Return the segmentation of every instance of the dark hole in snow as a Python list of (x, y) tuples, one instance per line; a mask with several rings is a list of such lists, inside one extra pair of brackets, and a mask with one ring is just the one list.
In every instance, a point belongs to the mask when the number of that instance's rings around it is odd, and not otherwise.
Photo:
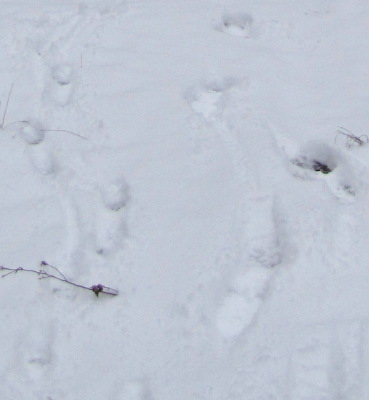
[(313, 169), (316, 171), (323, 172), (321, 173), (327, 174), (333, 171), (325, 164), (315, 160), (313, 162)]

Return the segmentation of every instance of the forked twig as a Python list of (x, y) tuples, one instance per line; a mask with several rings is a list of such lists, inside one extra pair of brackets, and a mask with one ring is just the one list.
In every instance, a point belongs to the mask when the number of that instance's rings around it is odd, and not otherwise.
[(44, 261), (43, 261), (39, 264), (42, 266), (48, 266), (56, 270), (62, 277), (66, 282), (68, 280), (65, 276), (57, 267), (53, 266), (52, 265), (47, 263)]
[(336, 141), (338, 135), (340, 134), (345, 136), (346, 138), (346, 146), (349, 148), (356, 144), (359, 146), (361, 146), (369, 142), (369, 138), (366, 134), (359, 136), (355, 135), (350, 131), (347, 129), (343, 127), (337, 127), (339, 128), (336, 135), (335, 140)]
[[(1, 129), (5, 128), (5, 120), (9, 103), (14, 84), (14, 81), (11, 86), (8, 94), (6, 103), (0, 128)], [(81, 138), (85, 140), (88, 140), (88, 138), (84, 136), (68, 130), (60, 129), (40, 129), (40, 131), (45, 132), (61, 132), (68, 133)], [(28, 124), (31, 122), (27, 121), (15, 121), (6, 125), (6, 127), (19, 123), (24, 123)], [(1, 107), (2, 102), (0, 100), (0, 109)]]
[[(41, 132), (61, 132), (68, 133), (81, 138), (85, 140), (88, 140), (88, 138), (82, 135), (76, 133), (72, 131), (61, 129), (40, 129)], [(20, 120), (22, 121), (14, 121), (5, 125), (4, 128), (8, 127), (15, 124), (30, 124), (30, 121), (24, 120)], [(1, 128), (3, 128), (2, 126)]]
[(39, 270), (29, 269), (21, 267), (13, 268), (8, 267), (0, 266), (0, 270), (10, 271), (1, 276), (3, 278), (11, 274), (21, 271), (33, 273), (38, 275), (39, 279), (51, 278), (70, 284), (70, 285), (94, 292), (97, 297), (101, 293), (109, 295), (114, 296), (118, 295), (118, 290), (111, 288), (101, 284), (97, 284), (90, 287), (75, 283), (66, 278), (64, 274), (56, 267), (49, 264), (45, 261), (42, 261), (40, 265), (43, 266), (47, 266), (52, 268), (56, 270), (61, 277), (51, 274), (46, 271), (41, 269)]

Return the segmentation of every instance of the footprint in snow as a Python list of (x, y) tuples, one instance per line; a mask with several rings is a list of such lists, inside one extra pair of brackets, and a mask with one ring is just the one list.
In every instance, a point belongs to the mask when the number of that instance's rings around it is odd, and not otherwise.
[(129, 200), (129, 188), (125, 180), (121, 179), (116, 181), (112, 182), (101, 189), (102, 199), (105, 207), (102, 211), (102, 216), (97, 223), (96, 236), (96, 253), (100, 255), (106, 255), (111, 253), (117, 246), (119, 247), (123, 239), (127, 234), (124, 210)]
[(216, 318), (216, 325), (221, 336), (228, 340), (235, 339), (245, 331), (254, 321), (268, 293), (271, 280), (275, 269), (282, 261), (282, 256), (277, 234), (274, 216), (273, 197), (266, 196), (255, 201), (253, 205), (250, 205), (253, 209), (248, 221), (244, 239), (241, 246), (244, 254), (242, 257), (246, 266), (245, 271), (236, 275), (231, 282), (228, 288), (228, 292), (221, 303)]
[(297, 337), (298, 339), (292, 348), (288, 381), (291, 383), (290, 388), (292, 398), (320, 399), (331, 398), (330, 394), (334, 393), (336, 399), (361, 398), (362, 382), (366, 382), (362, 377), (362, 363), (368, 355), (366, 350), (367, 346), (367, 340), (363, 341), (367, 336), (367, 329), (364, 323), (359, 321), (353, 321), (338, 326), (334, 323), (324, 323), (317, 326), (303, 327)]
[(263, 39), (268, 41), (278, 39), (290, 39), (294, 31), (293, 24), (287, 20), (285, 21), (275, 18), (254, 18), (251, 14), (243, 12), (230, 12), (223, 15), (220, 22), (215, 27), (216, 30), (236, 37), (251, 39)]
[(39, 121), (31, 119), (30, 120), (19, 123), (18, 136), (28, 145), (26, 151), (27, 152), (31, 163), (34, 168), (43, 175), (48, 175), (54, 173), (56, 170), (56, 164), (55, 159), (50, 151), (46, 146), (44, 141), (45, 131)]
[(234, 79), (230, 78), (228, 78), (221, 80), (214, 80), (210, 81), (200, 87), (189, 89), (186, 95), (186, 99), (189, 104), (193, 110), (198, 114), (207, 119), (210, 119), (220, 112), (221, 112), (222, 108), (222, 99), (226, 91), (232, 87), (236, 83)]
[(129, 199), (129, 189), (127, 183), (122, 179), (109, 184), (103, 189), (102, 194), (104, 202), (106, 208), (112, 211), (118, 211), (124, 207), (127, 203)]
[(220, 31), (231, 35), (239, 37), (248, 38), (252, 37), (253, 33), (253, 19), (251, 15), (247, 13), (229, 13), (224, 15), (223, 16), (221, 22), (216, 28)]
[(57, 169), (57, 166), (55, 158), (48, 148), (46, 148), (44, 144), (40, 145), (41, 146), (33, 147), (28, 149), (28, 154), (32, 165), (36, 171), (43, 175), (51, 175), (55, 173)]
[(66, 253), (74, 260), (90, 262), (96, 258), (96, 254), (103, 257), (112, 257), (122, 250), (127, 233), (126, 218), (126, 211), (129, 198), (129, 189), (123, 178), (106, 182), (106, 177), (97, 178), (93, 176), (91, 180), (91, 170), (84, 171), (82, 166), (78, 175), (73, 171), (65, 171), (58, 176), (56, 181), (60, 195), (61, 205), (64, 209), (66, 217)]
[(40, 144), (44, 140), (45, 132), (43, 128), (39, 122), (35, 120), (28, 120), (30, 121), (20, 122), (21, 126), (19, 130), (19, 134), (20, 136), (27, 144), (34, 145)]
[(312, 180), (317, 179), (324, 180), (327, 186), (335, 197), (341, 200), (348, 201), (353, 201), (358, 190), (359, 184), (356, 171), (360, 171), (360, 165), (354, 165), (353, 161), (347, 155), (347, 154), (320, 141), (312, 141), (299, 148), (292, 143), (283, 138), (279, 137), (280, 143), (289, 161), (289, 167), (293, 175), (300, 178)]
[(216, 327), (223, 338), (228, 340), (236, 338), (243, 333), (245, 329), (251, 325), (260, 307), (264, 300), (272, 273), (272, 270), (258, 267), (251, 267), (245, 274), (237, 277), (233, 282), (230, 288), (230, 292), (224, 298), (218, 310), (216, 320)]
[(45, 95), (50, 98), (56, 105), (61, 106), (65, 106), (69, 104), (71, 100), (73, 92), (73, 70), (71, 66), (67, 64), (60, 64), (53, 67), (50, 72), (49, 82), (46, 86), (45, 91)]

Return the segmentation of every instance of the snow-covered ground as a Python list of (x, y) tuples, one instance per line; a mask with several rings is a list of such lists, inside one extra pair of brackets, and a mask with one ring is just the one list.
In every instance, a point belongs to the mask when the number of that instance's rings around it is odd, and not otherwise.
[[(3, 2), (0, 11), (0, 189), (0, 266), (39, 269), (42, 259), (59, 268), (71, 281), (89, 286), (100, 283), (120, 290), (118, 296), (99, 295), (50, 279), (38, 280), (36, 275), (19, 272), (1, 279), (0, 400), (369, 400), (369, 149), (369, 107), (369, 8), (365, 0), (126, 0), (14, 0)], [(363, 140), (362, 147), (336, 130), (345, 127)]]

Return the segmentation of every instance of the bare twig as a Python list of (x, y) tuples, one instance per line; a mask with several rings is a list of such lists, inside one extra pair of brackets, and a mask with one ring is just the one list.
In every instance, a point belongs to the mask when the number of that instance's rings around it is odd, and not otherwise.
[(22, 121), (15, 121), (8, 123), (2, 127), (5, 128), (6, 128), (13, 125), (18, 124), (22, 124), (20, 123), (27, 124), (30, 122), (25, 120), (24, 120)]
[[(2, 121), (0, 125), (0, 129), (6, 128), (5, 127), (5, 121), (8, 107), (13, 88), (14, 84), (14, 81), (11, 86), (8, 94), (6, 103), (3, 115)], [(68, 133), (81, 138), (85, 140), (88, 140), (88, 138), (84, 136), (68, 130), (58, 129), (39, 129), (43, 132), (61, 132)], [(6, 125), (6, 127), (19, 123), (25, 123), (27, 124), (31, 122), (27, 121), (15, 121)], [(0, 109), (1, 107), (2, 102), (0, 100)]]
[[(68, 133), (83, 139), (86, 140), (88, 140), (88, 138), (82, 135), (76, 133), (72, 131), (61, 129), (40, 129), (41, 132), (61, 132)], [(9, 123), (5, 125), (0, 125), (0, 129), (6, 128), (13, 125), (18, 124), (30, 124), (30, 121), (25, 120), (22, 120), (18, 121), (14, 121)], [(1, 101), (0, 104), (1, 106)]]
[(9, 102), (13, 88), (14, 84), (14, 81), (11, 86), (10, 91), (9, 91), (6, 103), (3, 115), (2, 124), (1, 122), (0, 128), (1, 130), (4, 126), (5, 120), (8, 107)]
[(58, 129), (59, 130), (53, 129), (41, 129), (41, 131), (46, 132), (62, 132), (69, 133), (73, 135), (81, 138), (85, 140), (88, 140), (88, 138), (85, 138), (87, 137), (81, 135), (68, 130), (64, 130)]
[[(41, 132), (60, 132), (69, 133), (73, 135), (81, 138), (85, 140), (88, 140), (88, 138), (72, 131), (60, 129), (40, 129)], [(30, 121), (24, 120), (20, 120), (22, 121), (14, 121), (5, 125), (6, 126), (0, 126), (0, 128), (5, 128), (15, 124), (30, 124)]]
[(351, 147), (355, 144), (359, 146), (361, 146), (369, 142), (369, 140), (368, 136), (364, 134), (364, 135), (359, 136), (355, 135), (347, 129), (343, 127), (339, 127), (339, 128), (336, 135), (335, 142), (336, 140), (338, 135), (344, 135), (346, 138), (346, 146), (350, 148)]
[(38, 275), (39, 279), (52, 278), (69, 284), (73, 286), (78, 287), (82, 289), (93, 291), (97, 297), (102, 293), (109, 295), (114, 296), (118, 295), (119, 291), (100, 284), (94, 285), (90, 287), (75, 283), (67, 279), (63, 273), (57, 268), (49, 264), (45, 261), (41, 261), (41, 266), (47, 266), (52, 268), (56, 270), (62, 277), (51, 274), (44, 270), (39, 270), (29, 269), (21, 267), (13, 268), (8, 267), (0, 266), (0, 270), (9, 271), (9, 272), (3, 275), (2, 274), (2, 278), (14, 273), (16, 273), (20, 271), (33, 273)]
[(46, 261), (43, 261), (39, 264), (42, 266), (48, 266), (54, 269), (61, 275), (63, 279), (67, 281), (67, 279), (63, 273), (56, 267), (51, 265), (51, 264), (46, 263)]

